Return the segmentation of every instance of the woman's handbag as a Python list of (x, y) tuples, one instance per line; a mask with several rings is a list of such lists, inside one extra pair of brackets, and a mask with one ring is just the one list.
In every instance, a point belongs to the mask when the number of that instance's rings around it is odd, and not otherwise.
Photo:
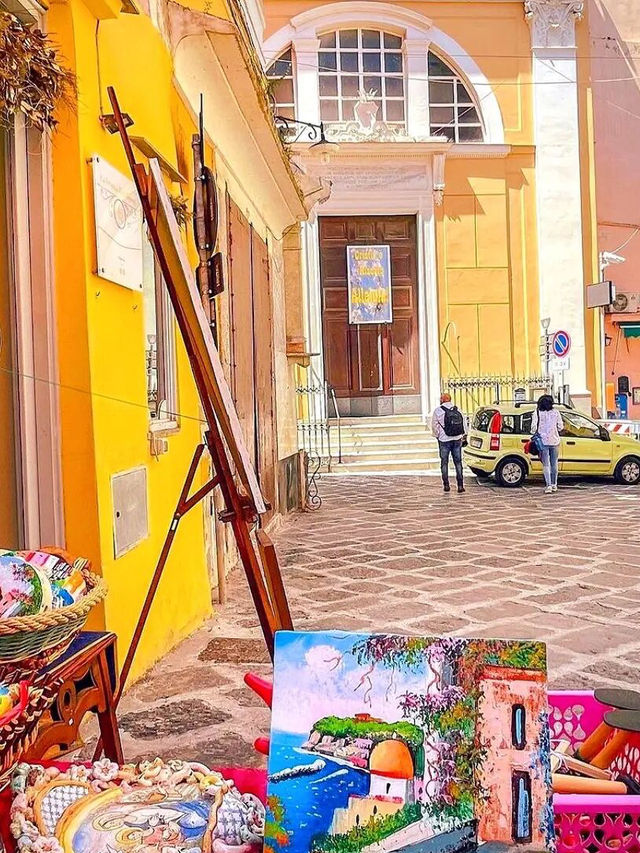
[(530, 455), (536, 456), (540, 456), (540, 454), (543, 444), (542, 438), (538, 431), (532, 435), (530, 440), (527, 444), (528, 446), (526, 450)]

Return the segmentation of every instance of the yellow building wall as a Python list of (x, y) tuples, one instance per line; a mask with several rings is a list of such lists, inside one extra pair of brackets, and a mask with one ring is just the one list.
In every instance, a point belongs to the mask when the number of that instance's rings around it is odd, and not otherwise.
[[(93, 616), (93, 627), (105, 627), (118, 635), (120, 659), (124, 657), (162, 545), (188, 465), (201, 434), (200, 408), (182, 343), (176, 328), (179, 431), (168, 436), (169, 450), (157, 459), (150, 456), (142, 295), (96, 276), (93, 196), (90, 158), (97, 154), (126, 175), (128, 168), (119, 137), (107, 134), (98, 117), (111, 111), (106, 94), (106, 85), (115, 86), (122, 108), (134, 118), (134, 134), (146, 137), (173, 165), (189, 163), (192, 133), (197, 130), (174, 92), (170, 55), (147, 15), (124, 15), (98, 22), (87, 6), (78, 0), (52, 5), (47, 26), (78, 79), (78, 110), (64, 113), (53, 146), (55, 272), (58, 301), (64, 507), (68, 549), (88, 556), (107, 580), (109, 591), (103, 611)], [(206, 504), (200, 504), (182, 520), (143, 637), (132, 674), (134, 678), (201, 623), (211, 611), (211, 592), (205, 542)], [(147, 468), (149, 536), (124, 556), (114, 559), (111, 476), (138, 466)], [(207, 475), (204, 465), (195, 486)], [(176, 195), (180, 186), (169, 186)]]
[(534, 152), (527, 148), (502, 159), (449, 159), (446, 164), (446, 191), (443, 205), (436, 209), (436, 232), (442, 376), (537, 373), (541, 369), (538, 354), (539, 323), (535, 228)]

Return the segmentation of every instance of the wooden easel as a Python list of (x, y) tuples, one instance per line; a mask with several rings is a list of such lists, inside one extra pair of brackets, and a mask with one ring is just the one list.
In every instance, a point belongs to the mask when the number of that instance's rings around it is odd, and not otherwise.
[[(148, 173), (143, 164), (137, 163), (114, 89), (109, 86), (108, 93), (115, 120), (139, 196), (151, 243), (165, 281), (188, 356), (207, 426), (203, 442), (196, 447), (122, 668), (119, 687), (114, 699), (116, 706), (122, 694), (181, 519), (191, 509), (216, 488), (220, 488), (224, 506), (218, 517), (231, 526), (267, 647), (272, 658), (275, 630), (292, 628), (292, 622), (275, 550), (264, 530), (257, 530), (258, 553), (250, 531), (267, 509), (242, 434), (238, 418), (188, 260), (157, 161), (150, 160)], [(210, 455), (213, 477), (191, 495), (191, 490), (205, 448)], [(232, 463), (243, 488), (241, 493), (232, 470)], [(100, 754), (102, 744), (98, 744), (96, 755)]]

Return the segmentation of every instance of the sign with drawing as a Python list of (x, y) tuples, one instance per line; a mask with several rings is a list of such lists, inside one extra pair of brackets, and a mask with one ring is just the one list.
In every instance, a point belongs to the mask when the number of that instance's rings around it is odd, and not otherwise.
[(100, 277), (133, 290), (141, 291), (143, 283), (143, 233), (142, 208), (133, 182), (101, 158), (94, 155), (92, 159), (96, 240), (97, 273)]
[(349, 315), (349, 324), (392, 323), (392, 298), (390, 249), (388, 245), (347, 246), (347, 260)]

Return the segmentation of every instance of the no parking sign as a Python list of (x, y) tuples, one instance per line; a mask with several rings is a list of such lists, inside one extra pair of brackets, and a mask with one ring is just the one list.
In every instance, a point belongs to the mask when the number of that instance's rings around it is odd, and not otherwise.
[(556, 358), (561, 359), (567, 357), (571, 348), (571, 339), (569, 333), (563, 330), (559, 330), (553, 335), (552, 344), (552, 348), (553, 354)]

